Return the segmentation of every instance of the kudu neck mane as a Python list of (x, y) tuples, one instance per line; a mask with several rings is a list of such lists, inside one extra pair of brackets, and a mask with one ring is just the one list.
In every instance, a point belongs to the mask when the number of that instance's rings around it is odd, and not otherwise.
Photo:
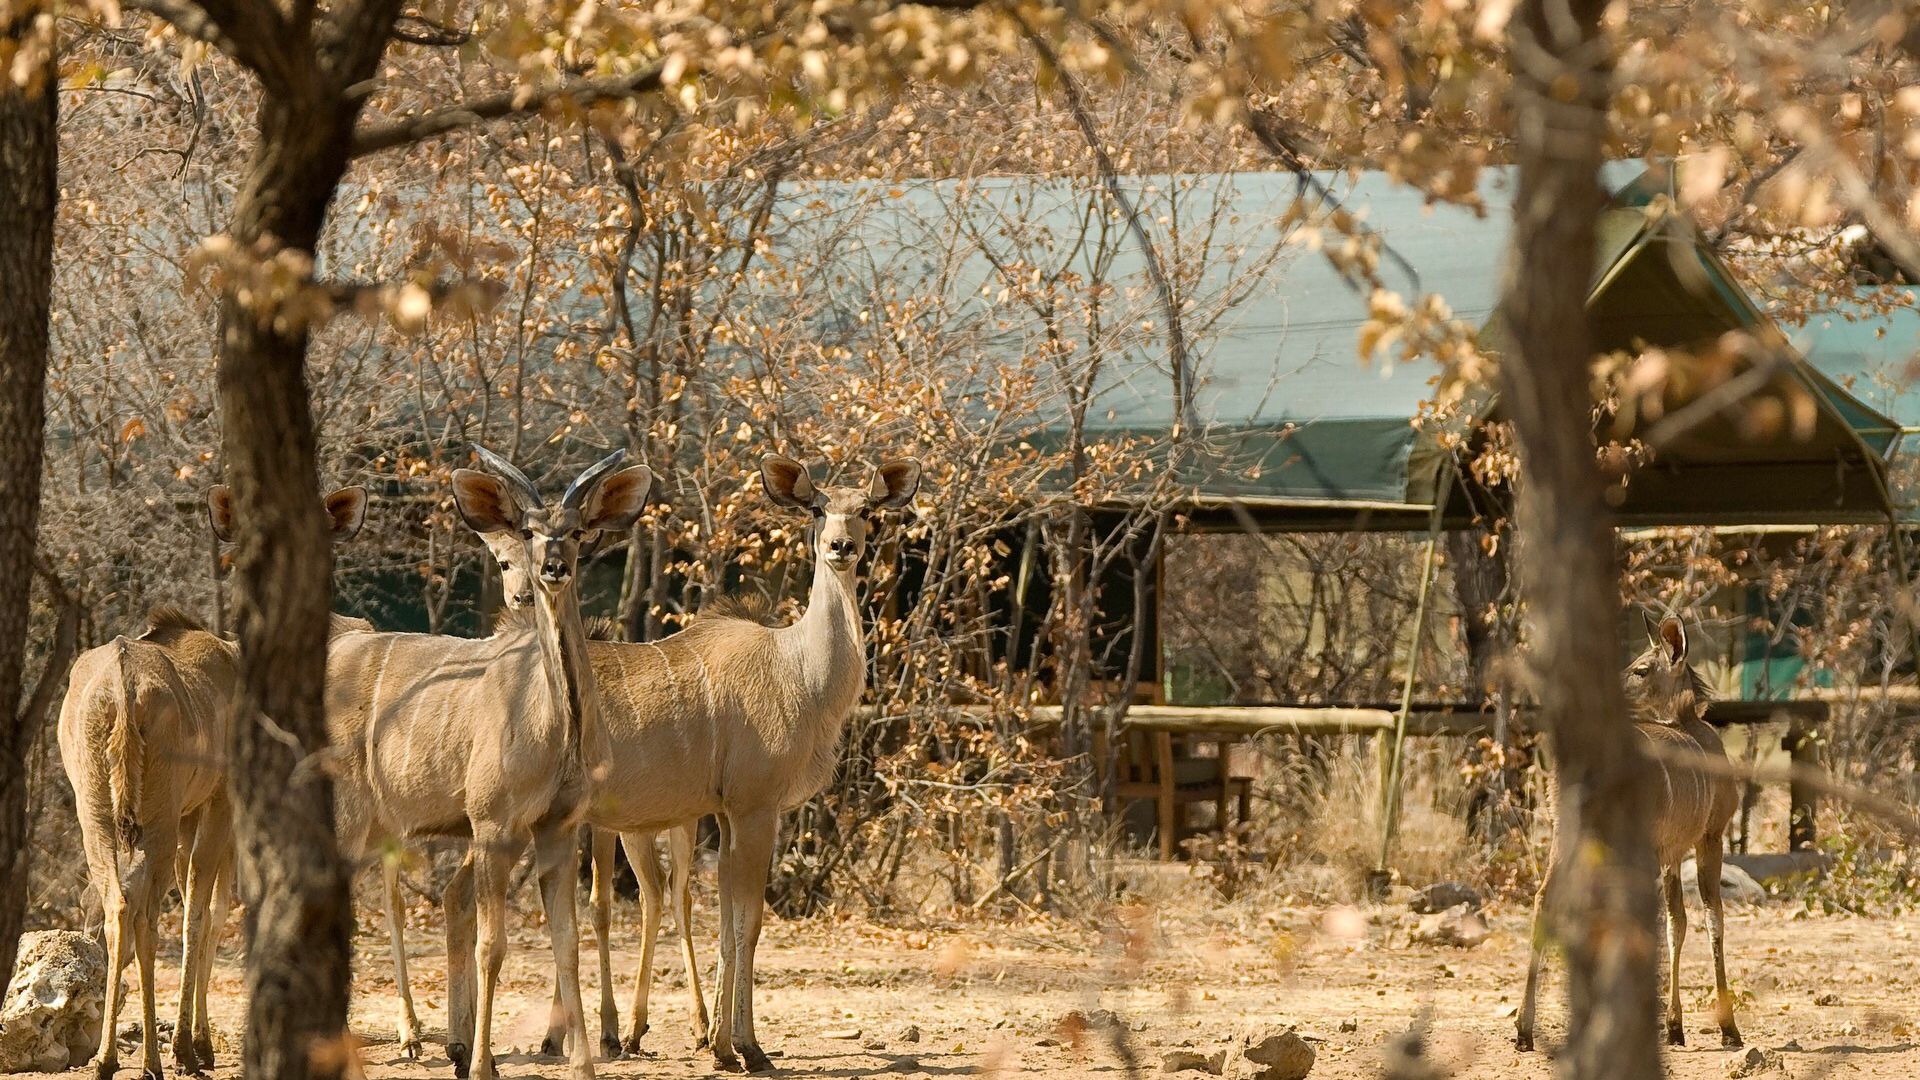
[(1671, 691), (1653, 691), (1633, 703), (1633, 712), (1635, 721), (1673, 725), (1688, 720), (1703, 720), (1706, 704), (1714, 698), (1710, 687), (1691, 663), (1681, 663), (1681, 670), (1675, 677), (1676, 688)]
[(514, 615), (502, 628), (515, 632), (530, 631), (537, 639), (542, 655), (542, 669), (546, 676), (551, 706), (558, 713), (570, 752), (579, 752), (585, 745), (584, 733), (589, 724), (598, 722), (597, 713), (589, 717), (587, 710), (597, 702), (588, 690), (592, 676), (586, 649), (588, 637), (574, 588), (570, 586), (560, 597), (539, 595), (531, 607)]

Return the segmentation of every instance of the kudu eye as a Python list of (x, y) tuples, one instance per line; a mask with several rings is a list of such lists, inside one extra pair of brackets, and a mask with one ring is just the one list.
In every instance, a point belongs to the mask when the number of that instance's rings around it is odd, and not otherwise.
[(532, 541), (534, 534), (530, 528), (522, 528), (519, 532), (521, 539), (525, 541)]

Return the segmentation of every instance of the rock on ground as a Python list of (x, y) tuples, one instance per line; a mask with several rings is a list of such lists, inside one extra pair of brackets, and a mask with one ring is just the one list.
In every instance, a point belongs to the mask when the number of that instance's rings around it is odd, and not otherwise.
[(29, 932), (21, 937), (16, 967), (0, 1006), (0, 1073), (64, 1071), (85, 1064), (99, 1047), (106, 973), (104, 950), (92, 937), (70, 930)]
[(1411, 934), (1411, 940), (1416, 943), (1468, 948), (1479, 945), (1488, 935), (1488, 929), (1484, 921), (1470, 909), (1468, 904), (1463, 903), (1440, 912), (1422, 916)]
[(1459, 882), (1440, 882), (1424, 887), (1416, 892), (1409, 903), (1409, 909), (1416, 914), (1436, 914), (1464, 904), (1474, 913), (1483, 909), (1484, 901), (1480, 894), (1470, 886)]
[(1758, 1046), (1750, 1046), (1729, 1054), (1726, 1060), (1726, 1072), (1730, 1080), (1737, 1080), (1780, 1069), (1780, 1063), (1777, 1055)]
[(1253, 1067), (1252, 1080), (1305, 1080), (1315, 1061), (1316, 1051), (1292, 1029), (1249, 1041), (1242, 1055)]
[(1198, 1071), (1220, 1076), (1224, 1070), (1226, 1051), (1221, 1051), (1208, 1055), (1189, 1050), (1174, 1050), (1163, 1054), (1162, 1071), (1169, 1073), (1188, 1071)]
[[(1723, 900), (1729, 903), (1752, 905), (1759, 905), (1767, 902), (1768, 896), (1764, 888), (1744, 870), (1729, 863), (1723, 863), (1721, 870), (1721, 888)], [(1688, 858), (1681, 866), (1682, 885), (1688, 900), (1697, 905), (1703, 904), (1698, 888), (1697, 867), (1694, 860)]]

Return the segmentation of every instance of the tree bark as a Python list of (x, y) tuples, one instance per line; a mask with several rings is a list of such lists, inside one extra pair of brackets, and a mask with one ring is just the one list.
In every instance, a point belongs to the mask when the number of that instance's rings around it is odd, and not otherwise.
[(1503, 304), (1515, 347), (1501, 367), (1501, 403), (1516, 427), (1523, 469), (1518, 518), (1526, 548), (1519, 567), (1530, 610), (1537, 691), (1555, 759), (1560, 794), (1554, 878), (1547, 901), (1553, 933), (1568, 958), (1571, 1021), (1558, 1069), (1563, 1077), (1653, 1080), (1662, 1074), (1656, 1011), (1655, 872), (1638, 755), (1618, 676), (1619, 570), (1591, 426), (1591, 333), (1585, 305), (1595, 259), (1595, 222), (1605, 203), (1597, 177), (1604, 145), (1610, 49), (1599, 28), (1605, 0), (1525, 0), (1512, 23), (1511, 56), (1518, 173), (1514, 256)]
[[(314, 428), (305, 373), (309, 329), (282, 297), (249, 303), (231, 288), (221, 297), (218, 382), (227, 482), (232, 487), (238, 531), (233, 573), (232, 617), (240, 650), (242, 699), (231, 729), (229, 756), (240, 888), (247, 905), (248, 1009), (243, 1074), (287, 1080), (338, 1077), (348, 1070), (352, 1051), (347, 1036), (352, 924), (350, 877), (334, 836), (331, 784), (320, 764), (327, 742), (323, 696), (332, 575), (328, 525), (320, 503)], [(316, 54), (293, 61), (294, 70), (263, 70), (258, 137), (229, 233), (238, 248), (265, 258), (289, 252), (311, 257), (348, 158), (363, 95), (351, 89), (374, 72), (397, 14), (396, 0), (371, 0), (319, 34)]]
[(0, 293), (0, 576), (9, 586), (0, 590), (0, 981), (11, 975), (24, 918), (28, 872), (27, 754), (44, 709), (20, 709), (40, 501), (44, 429), (44, 385), (48, 358), (54, 221), (57, 199), (57, 98), (51, 30), (32, 20), (39, 8), (29, 3), (3, 29), (8, 55), (41, 47), (46, 53), (27, 86), (0, 73), (0, 279), (6, 286)]

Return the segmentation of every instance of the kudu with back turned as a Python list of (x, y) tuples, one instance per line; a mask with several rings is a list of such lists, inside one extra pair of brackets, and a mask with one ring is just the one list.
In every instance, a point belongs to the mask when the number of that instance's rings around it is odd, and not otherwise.
[[(185, 1074), (214, 1067), (206, 998), (217, 931), (225, 922), (232, 839), (224, 764), (231, 713), (238, 701), (237, 647), (176, 609), (160, 608), (150, 614), (143, 633), (120, 637), (84, 653), (74, 662), (57, 729), (63, 766), (73, 788), (89, 875), (102, 904), (108, 968), (100, 1045), (95, 1061), (97, 1076), (108, 1078), (117, 1070), (116, 1029), (129, 936), (141, 983), (142, 1073), (149, 1080), (161, 1077), (154, 986), (156, 920), (177, 876), (183, 892), (182, 961), (179, 1008), (172, 1045), (176, 1068)], [(323, 501), (337, 540), (353, 536), (365, 518), (366, 492), (354, 486), (335, 491)], [(228, 489), (218, 485), (207, 493), (210, 523), (219, 540), (231, 540), (232, 503)], [(335, 615), (334, 631), (363, 628), (364, 623)]]
[(344, 854), (357, 858), (373, 841), (418, 836), (461, 836), (470, 841), (457, 878), (466, 883), (469, 928), (473, 894), (479, 897), (478, 941), (462, 960), (480, 969), (478, 1023), (451, 1024), (448, 1051), (458, 1073), (492, 1078), (491, 1012), (505, 947), (505, 906), (512, 864), (532, 841), (569, 1028), (575, 1035), (571, 1072), (581, 1080), (594, 1072), (579, 999), (574, 873), (576, 828), (590, 789), (606, 773), (608, 753), (597, 685), (587, 659), (575, 570), (585, 533), (629, 529), (644, 507), (653, 477), (643, 465), (614, 472), (624, 454), (618, 451), (582, 473), (559, 500), (547, 503), (523, 473), (502, 458), (475, 448), (496, 475), (461, 468), (453, 473), (454, 502), (467, 525), (483, 536), (516, 538), (525, 564), (534, 569), (532, 613), (479, 640), (417, 634), (367, 634), (338, 639), (330, 651), (327, 690), (329, 735), (334, 758), (336, 819)]
[[(781, 628), (730, 615), (703, 615), (677, 634), (648, 643), (589, 642), (588, 652), (601, 688), (612, 760), (610, 773), (589, 806), (587, 820), (597, 828), (621, 834), (631, 856), (644, 834), (684, 827), (711, 813), (720, 823), (719, 891), (721, 955), (710, 1041), (717, 1065), (759, 1071), (772, 1067), (755, 1036), (751, 994), (754, 962), (779, 815), (821, 791), (833, 775), (846, 722), (866, 689), (866, 639), (856, 600), (856, 573), (879, 512), (906, 507), (917, 490), (922, 467), (912, 459), (890, 461), (873, 470), (866, 486), (816, 486), (806, 467), (781, 455), (766, 455), (759, 471), (764, 489), (777, 506), (808, 513), (815, 566), (805, 611), (797, 621)], [(449, 996), (471, 995), (471, 987), (451, 970), (463, 930), (454, 885), (448, 886)], [(603, 1025), (616, 1026), (608, 996), (603, 1003)], [(637, 1016), (628, 1045), (637, 1043), (644, 1020)], [(636, 998), (642, 1001), (650, 971), (642, 971)], [(465, 1006), (449, 1005), (455, 1031)]]
[[(1627, 667), (1625, 684), (1645, 764), (1658, 778), (1646, 787), (1651, 801), (1652, 836), (1666, 909), (1668, 966), (1667, 1039), (1672, 1046), (1685, 1044), (1678, 966), (1688, 924), (1679, 868), (1688, 853), (1695, 855), (1699, 890), (1709, 915), (1708, 929), (1713, 957), (1716, 1017), (1725, 1048), (1743, 1045), (1734, 1017), (1724, 958), (1724, 924), (1721, 885), (1722, 848), (1725, 831), (1738, 805), (1738, 788), (1727, 772), (1706, 767), (1727, 760), (1719, 734), (1703, 719), (1708, 688), (1689, 663), (1687, 637), (1681, 621), (1670, 617), (1648, 628), (1650, 646)], [(1524, 997), (1517, 1020), (1517, 1046), (1523, 1050), (1532, 1050), (1537, 991), (1545, 946), (1543, 912), (1561, 872), (1557, 843), (1536, 903)], [(1698, 758), (1700, 766), (1685, 764), (1687, 758)]]

